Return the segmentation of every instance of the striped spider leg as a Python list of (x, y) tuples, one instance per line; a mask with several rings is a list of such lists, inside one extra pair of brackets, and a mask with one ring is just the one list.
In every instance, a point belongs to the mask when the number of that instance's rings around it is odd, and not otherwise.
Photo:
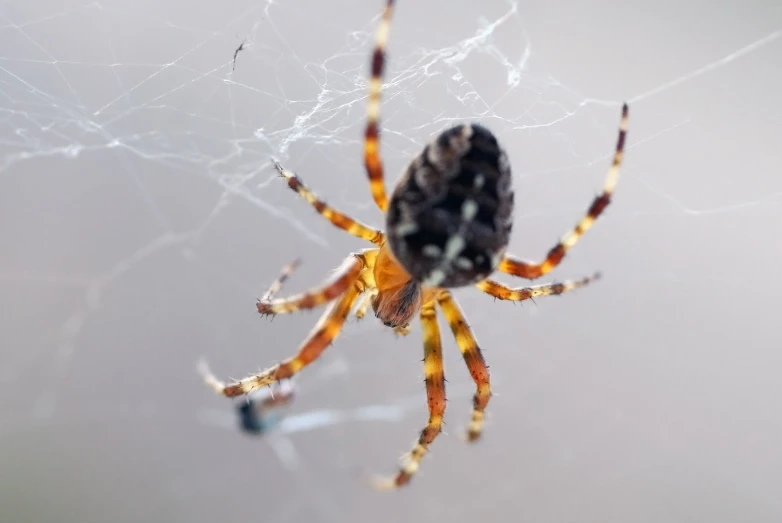
[(415, 446), (404, 458), (404, 462), (395, 476), (391, 478), (373, 477), (373, 486), (380, 490), (390, 490), (398, 488), (407, 484), (418, 469), (421, 461), (427, 452), (429, 447), (441, 432), (446, 405), (445, 380), (443, 363), (442, 342), (437, 319), (434, 292), (427, 292), (428, 297), (420, 309), (419, 314), (423, 335), (425, 384), (429, 417), (427, 424), (421, 432)]
[(596, 220), (609, 205), (616, 185), (623, 157), (628, 125), (629, 110), (626, 102), (622, 108), (618, 137), (612, 163), (605, 180), (602, 193), (595, 198), (586, 213), (573, 229), (568, 232), (548, 253), (545, 259), (541, 262), (528, 262), (506, 254), (497, 268), (500, 272), (531, 280), (536, 279), (548, 273), (561, 263), (566, 254), (593, 225)]
[(531, 300), (539, 296), (558, 295), (580, 288), (600, 279), (601, 275), (600, 272), (577, 280), (568, 280), (563, 282), (524, 287), (511, 288), (491, 279), (483, 280), (474, 286), (485, 293), (501, 300), (506, 300), (516, 302), (520, 301)]
[(385, 213), (389, 204), (384, 181), (384, 170), (379, 148), (379, 120), (382, 79), (385, 66), (385, 50), (389, 33), (394, 0), (387, 0), (376, 34), (375, 46), (371, 60), (367, 114), (367, 123), (365, 131), (364, 152), (364, 162), (369, 181), (371, 194), (378, 208)]
[[(372, 249), (363, 253), (351, 254), (334, 273), (332, 281), (311, 290), (286, 299), (277, 299), (269, 301), (259, 300), (257, 304), (258, 311), (262, 314), (281, 314), (290, 313), (303, 309), (311, 309), (326, 303), (331, 303), (307, 338), (300, 347), (296, 355), (260, 373), (228, 383), (219, 380), (210, 370), (205, 361), (199, 362), (198, 369), (207, 385), (219, 394), (230, 397), (248, 394), (260, 388), (292, 377), (320, 356), (327, 346), (331, 344), (338, 335), (349, 313), (366, 288), (365, 278), (362, 278), (362, 271), (372, 270), (372, 263), (376, 250)], [(266, 295), (273, 295), (292, 269), (288, 266), (278, 280), (274, 282)]]
[(310, 189), (302, 181), (296, 174), (285, 168), (278, 162), (273, 160), (273, 165), (280, 175), (286, 179), (290, 188), (296, 192), (303, 198), (323, 217), (337, 227), (357, 237), (371, 242), (377, 245), (381, 245), (384, 241), (384, 236), (381, 231), (374, 229), (347, 215), (329, 206)]

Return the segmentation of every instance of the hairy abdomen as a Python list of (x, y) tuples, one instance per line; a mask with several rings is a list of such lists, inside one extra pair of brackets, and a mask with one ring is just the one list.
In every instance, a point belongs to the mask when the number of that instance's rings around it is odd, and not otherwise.
[(478, 124), (463, 124), (444, 131), (412, 161), (398, 182), (390, 200), (386, 226), (388, 243), (398, 261), (415, 280), (426, 286), (451, 288), (469, 285), (486, 278), (496, 269), (508, 244), (512, 227), (513, 195), (511, 171), (506, 155), (491, 132)]

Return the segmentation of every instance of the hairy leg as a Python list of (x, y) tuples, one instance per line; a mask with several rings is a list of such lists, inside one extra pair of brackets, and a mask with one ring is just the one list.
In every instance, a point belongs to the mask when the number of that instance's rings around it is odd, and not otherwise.
[(424, 341), (424, 358), (425, 380), (429, 413), (429, 419), (425, 428), (421, 431), (418, 441), (406, 458), (398, 473), (393, 478), (376, 480), (375, 485), (378, 489), (385, 490), (395, 489), (407, 485), (418, 469), (421, 461), (430, 446), (441, 431), (446, 404), (445, 383), (441, 342), (441, 338), (436, 316), (435, 301), (430, 301), (422, 307), (420, 314)]
[(250, 393), (260, 388), (277, 382), (282, 379), (290, 378), (299, 372), (318, 358), (325, 349), (331, 344), (341, 331), (347, 316), (364, 288), (363, 284), (357, 277), (338, 301), (332, 303), (322, 316), (295, 356), (259, 373), (227, 384), (219, 380), (209, 369), (206, 363), (202, 361), (198, 368), (205, 382), (219, 394), (229, 397), (233, 397)]
[(302, 309), (311, 309), (331, 301), (344, 292), (356, 279), (366, 264), (362, 254), (351, 254), (336, 270), (331, 281), (318, 287), (297, 295), (287, 298), (268, 301), (264, 300), (259, 300), (256, 305), (259, 313), (269, 315), (292, 313)]
[(596, 220), (609, 204), (618, 179), (619, 171), (623, 156), (627, 129), (628, 115), (628, 105), (624, 104), (621, 117), (619, 133), (612, 165), (605, 180), (602, 193), (594, 199), (586, 214), (573, 229), (566, 234), (549, 252), (544, 260), (540, 262), (531, 262), (522, 260), (507, 254), (499, 265), (498, 270), (504, 273), (528, 279), (535, 279), (548, 273), (561, 263), (566, 254), (592, 226)]
[(365, 166), (369, 180), (370, 188), (374, 200), (381, 211), (386, 212), (388, 205), (388, 200), (385, 187), (382, 159), (379, 150), (379, 121), (380, 101), (383, 72), (385, 64), (385, 47), (387, 42), (393, 8), (393, 0), (388, 0), (376, 33), (376, 44), (371, 61), (371, 73), (367, 112), (367, 122), (365, 134)]
[(539, 296), (556, 295), (571, 291), (589, 284), (597, 280), (601, 277), (600, 272), (593, 275), (577, 280), (572, 280), (556, 283), (525, 287), (512, 288), (490, 279), (484, 280), (475, 285), (479, 289), (485, 293), (501, 300), (518, 301), (522, 301), (532, 299)]
[(470, 330), (465, 316), (455, 299), (449, 291), (441, 291), (438, 296), (438, 300), (472, 378), (476, 386), (476, 391), (473, 398), (473, 410), (471, 420), (467, 432), (467, 441), (472, 442), (477, 441), (481, 435), (485, 411), (491, 396), (491, 388), (489, 371), (480, 349), (478, 342)]
[(311, 205), (320, 214), (334, 225), (339, 228), (355, 236), (371, 242), (377, 245), (381, 245), (384, 239), (384, 235), (381, 231), (374, 229), (327, 205), (324, 201), (319, 198), (307, 187), (297, 175), (285, 168), (279, 163), (275, 161), (274, 165), (280, 175), (286, 179), (290, 188), (295, 191)]
[(281, 288), (293, 272), (301, 263), (301, 259), (296, 259), (284, 267), (279, 276), (270, 286), (259, 301), (263, 301), (266, 302), (271, 300)]

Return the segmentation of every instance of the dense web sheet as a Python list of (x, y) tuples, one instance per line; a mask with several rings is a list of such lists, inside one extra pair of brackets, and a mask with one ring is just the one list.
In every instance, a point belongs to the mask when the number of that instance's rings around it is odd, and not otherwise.
[[(221, 402), (198, 382), (193, 365), (203, 355), (220, 375), (238, 377), (289, 355), (317, 317), (310, 314), (257, 324), (252, 303), (283, 265), (300, 254), (306, 262), (281, 294), (300, 290), (322, 279), (356, 243), (323, 221), (283, 185), (269, 162), (277, 158), (335, 206), (377, 227), (384, 222), (372, 204), (361, 162), (369, 53), (382, 2), (261, 1), (230, 4), (166, 2), (0, 3), (0, 288), (3, 294), (3, 349), (0, 355), (0, 439), (38, 427), (53, 431), (65, 424), (121, 421), (137, 427), (177, 420), (184, 433), (229, 428), (227, 435), (205, 437), (203, 448), (231, 445), (237, 428), (230, 402)], [(538, 256), (578, 217), (601, 182), (612, 152), (622, 100), (632, 107), (627, 162), (608, 220), (647, 235), (659, 222), (695, 237), (717, 241), (716, 228), (734, 239), (781, 222), (782, 178), (762, 175), (770, 169), (757, 163), (781, 129), (770, 116), (752, 128), (753, 109), (742, 82), (779, 90), (781, 80), (766, 71), (782, 51), (782, 20), (778, 11), (711, 46), (703, 45), (672, 67), (640, 71), (655, 53), (649, 50), (634, 71), (613, 71), (611, 80), (589, 84), (611, 68), (590, 62), (595, 74), (562, 79), (547, 32), (561, 22), (514, 2), (496, 2), (446, 11), (447, 1), (424, 6), (402, 1), (392, 26), (382, 111), (382, 145), (389, 187), (406, 161), (434, 134), (458, 120), (477, 119), (490, 126), (512, 152), (517, 183), (524, 186), (516, 217), (525, 242), (513, 241), (512, 251), (526, 257)], [(325, 443), (306, 438), (305, 447), (340, 456), (321, 465), (351, 471), (338, 481), (351, 482), (355, 471), (392, 471), (397, 455), (420, 428), (425, 412), (418, 326), (407, 339), (396, 340), (372, 319), (349, 323), (336, 346), (300, 380), (300, 400), (269, 436), (246, 445), (271, 449), (277, 473), (289, 487), (311, 473), (298, 449), (299, 434), (330, 434)], [(708, 285), (741, 276), (716, 266), (651, 264), (640, 246), (625, 261), (603, 218), (589, 234), (555, 278), (577, 277), (608, 268), (619, 285), (641, 292), (662, 282)], [(694, 85), (701, 91), (727, 89), (713, 104), (738, 133), (764, 133), (747, 155), (756, 155), (732, 175), (709, 176), (677, 165), (691, 150), (703, 156), (716, 152), (705, 143), (685, 146), (708, 115), (704, 105), (685, 112), (672, 102)], [(540, 314), (555, 320), (561, 312), (547, 304), (513, 308), (460, 292), (471, 307), (470, 319), (484, 345), (496, 345), (517, 326), (503, 327), (494, 316), (523, 318), (533, 329)], [(451, 339), (447, 341), (451, 434), (461, 433), (472, 390)], [(488, 349), (498, 399), (531, 356)], [(568, 300), (567, 312), (583, 337), (589, 328), (582, 309), (609, 302), (602, 282)], [(366, 423), (394, 433), (354, 457), (344, 435)], [(343, 508), (307, 479), (311, 504), (329, 521), (343, 518)], [(562, 352), (536, 367), (539, 377), (564, 366)], [(445, 465), (444, 458), (425, 460), (423, 478)], [(487, 434), (499, 445), (495, 412), (491, 406)], [(300, 512), (280, 510), (271, 520), (298, 520)], [(481, 451), (456, 446), (447, 459)], [(375, 387), (368, 395), (350, 393), (364, 383)], [(405, 374), (402, 389), (383, 386)], [(490, 458), (473, 456), (472, 467)], [(579, 38), (598, 37), (582, 28)], [(758, 499), (771, 503), (759, 488)]]

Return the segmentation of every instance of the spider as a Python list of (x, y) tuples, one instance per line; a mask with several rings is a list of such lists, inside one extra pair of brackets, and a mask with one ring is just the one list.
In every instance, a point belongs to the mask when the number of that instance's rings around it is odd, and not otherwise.
[[(389, 199), (385, 189), (383, 163), (379, 151), (379, 108), (386, 47), (394, 1), (387, 0), (377, 31), (372, 57), (364, 147), (364, 162), (372, 197), (385, 218), (385, 232), (371, 227), (327, 205), (311, 191), (295, 173), (272, 161), (280, 176), (322, 216), (338, 228), (374, 244), (371, 248), (349, 254), (330, 280), (306, 292), (284, 299), (271, 299), (272, 292), (257, 302), (258, 312), (265, 315), (283, 314), (330, 304), (295, 355), (259, 373), (226, 384), (215, 377), (203, 361), (199, 369), (206, 383), (221, 395), (233, 398), (292, 377), (314, 362), (337, 337), (352, 309), (360, 319), (371, 306), (377, 318), (400, 335), (407, 334), (417, 313), (422, 327), (425, 381), (429, 418), (417, 441), (393, 477), (375, 479), (375, 487), (392, 490), (408, 484), (442, 428), (446, 400), (441, 341), (436, 308), (441, 308), (476, 387), (466, 440), (475, 443), (481, 435), (486, 407), (492, 394), (488, 369), (477, 341), (451, 291), (459, 287), (474, 286), (486, 294), (502, 300), (521, 301), (544, 295), (557, 295), (581, 287), (598, 278), (600, 273), (579, 280), (525, 287), (511, 288), (489, 278), (494, 271), (534, 281), (553, 270), (608, 206), (618, 179), (627, 129), (628, 107), (623, 105), (614, 157), (601, 191), (575, 227), (562, 237), (541, 262), (524, 261), (505, 252), (511, 235), (514, 201), (511, 170), (507, 154), (489, 129), (475, 123), (464, 123), (447, 129), (431, 140), (403, 171)], [(279, 280), (273, 286), (275, 293), (281, 284)]]

